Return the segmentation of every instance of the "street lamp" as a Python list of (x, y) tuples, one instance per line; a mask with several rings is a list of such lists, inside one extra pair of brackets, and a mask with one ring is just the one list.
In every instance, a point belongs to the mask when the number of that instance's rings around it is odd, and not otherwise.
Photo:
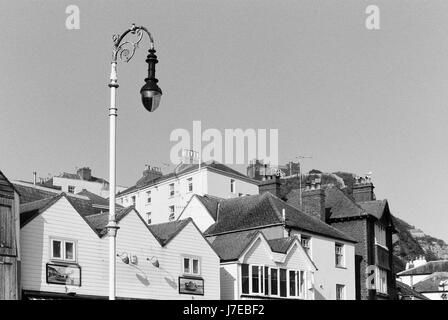
[[(149, 31), (143, 26), (136, 27), (133, 23), (131, 28), (127, 30), (121, 35), (113, 35), (113, 44), (110, 80), (109, 85), (111, 92), (111, 104), (109, 110), (109, 114), (110, 132), (109, 136), (110, 140), (109, 160), (110, 164), (109, 171), (109, 220), (107, 228), (109, 239), (109, 300), (115, 300), (116, 286), (116, 235), (119, 228), (116, 221), (115, 210), (116, 178), (116, 119), (117, 115), (116, 98), (116, 90), (119, 86), (117, 76), (117, 65), (118, 59), (128, 63), (131, 60), (145, 33), (149, 36), (150, 46), (146, 60), (148, 64), (148, 75), (143, 86), (140, 91), (142, 102), (145, 109), (151, 112), (157, 109), (159, 105), (162, 92), (157, 83), (158, 81), (155, 76), (155, 66), (158, 62), (154, 47), (154, 41)], [(137, 38), (132, 41), (130, 40), (122, 41), (128, 34)]]

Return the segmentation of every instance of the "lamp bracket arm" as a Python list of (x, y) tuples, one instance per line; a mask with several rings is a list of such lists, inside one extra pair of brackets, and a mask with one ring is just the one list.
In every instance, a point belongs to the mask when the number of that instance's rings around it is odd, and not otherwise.
[[(131, 60), (143, 37), (144, 33), (148, 35), (150, 42), (150, 50), (154, 50), (154, 40), (151, 34), (145, 27), (141, 26), (135, 26), (135, 24), (132, 24), (131, 28), (130, 28), (120, 35), (117, 34), (113, 35), (113, 40), (114, 44), (112, 52), (112, 63), (117, 63), (118, 58), (124, 62), (128, 62)], [(136, 39), (123, 41), (123, 40), (129, 33), (136, 36)]]

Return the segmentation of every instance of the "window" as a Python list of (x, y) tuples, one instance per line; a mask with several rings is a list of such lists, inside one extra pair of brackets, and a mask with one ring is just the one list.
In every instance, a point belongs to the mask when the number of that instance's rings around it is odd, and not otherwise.
[(74, 193), (75, 189), (75, 186), (73, 186), (69, 185), (68, 188), (68, 193)]
[(147, 224), (151, 224), (151, 212), (148, 212), (146, 213), (147, 217)]
[(305, 251), (308, 255), (311, 255), (311, 240), (309, 236), (307, 236), (301, 235), (301, 244)]
[(151, 191), (147, 191), (146, 193), (147, 197), (147, 204), (150, 204), (151, 202)]
[(387, 271), (379, 268), (377, 268), (376, 277), (376, 281), (377, 287), (376, 285), (376, 290), (381, 293), (387, 294)]
[(344, 267), (344, 255), (343, 250), (344, 252), (344, 248), (343, 244), (340, 244), (336, 243), (335, 246), (335, 263), (337, 267)]
[(300, 272), (299, 270), (299, 283), (298, 281), (299, 289), (299, 296), (301, 297), (305, 297), (305, 271), (301, 270)]
[(185, 257), (183, 259), (183, 272), (184, 274), (195, 275), (200, 275), (200, 263), (199, 258)]
[(175, 219), (175, 207), (176, 206), (172, 205), (170, 206), (169, 207), (169, 221), (171, 221)]
[(50, 248), (51, 254), (51, 259), (54, 260), (59, 260), (71, 262), (75, 262), (76, 260), (76, 242), (71, 240), (67, 240), (51, 239), (50, 243), (51, 249)]
[(345, 285), (340, 284), (336, 284), (336, 300), (345, 300)]
[(379, 224), (375, 224), (375, 243), (384, 247), (387, 247), (386, 242), (386, 228), (383, 226)]
[(249, 294), (249, 265), (247, 264), (243, 264), (241, 265), (242, 267), (242, 293), (245, 294)]
[(278, 295), (278, 269), (272, 268), (270, 269), (271, 273), (271, 282), (270, 280), (271, 285), (271, 289), (270, 294), (273, 295)]
[(230, 191), (231, 193), (235, 193), (236, 192), (235, 189), (235, 181), (236, 180), (232, 179), (230, 181)]
[(287, 270), (285, 269), (280, 269), (280, 296), (282, 297), (286, 297), (287, 295)]
[(296, 271), (289, 271), (289, 296), (295, 296), (297, 295), (296, 292), (297, 283), (296, 278)]
[(174, 183), (170, 184), (169, 185), (169, 196), (172, 197), (174, 196)]
[(260, 291), (260, 278), (261, 280), (260, 274), (260, 270), (258, 266), (252, 266), (252, 293), (259, 293)]
[(188, 178), (187, 180), (188, 186), (188, 192), (192, 192), (193, 190), (193, 183), (192, 178)]
[(132, 196), (131, 198), (132, 202), (132, 205), (135, 205), (136, 203), (136, 196)]

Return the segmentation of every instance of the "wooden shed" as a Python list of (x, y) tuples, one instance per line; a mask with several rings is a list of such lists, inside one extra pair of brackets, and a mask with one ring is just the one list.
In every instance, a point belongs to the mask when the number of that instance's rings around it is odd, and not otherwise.
[(12, 184), (0, 170), (0, 300), (13, 300), (20, 299), (20, 248), (19, 244), (20, 240), (19, 201), (19, 194)]

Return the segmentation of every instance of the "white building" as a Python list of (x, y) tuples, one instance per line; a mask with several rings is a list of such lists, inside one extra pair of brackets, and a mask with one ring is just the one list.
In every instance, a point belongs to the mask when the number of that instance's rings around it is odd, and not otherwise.
[[(237, 237), (238, 233), (259, 230), (267, 240), (282, 239), (293, 237), (300, 239), (302, 246), (317, 268), (314, 274), (313, 291), (314, 299), (336, 300), (340, 299), (355, 300), (355, 240), (351, 237), (319, 220), (296, 209), (269, 192), (258, 195), (253, 195), (230, 199), (218, 199), (214, 197), (195, 195), (181, 214), (179, 219), (192, 218), (211, 243), (215, 246), (214, 237)], [(228, 278), (221, 276), (221, 287), (226, 288)], [(269, 265), (273, 261), (265, 256), (261, 265)], [(302, 266), (298, 264), (295, 268), (287, 266), (295, 270)]]
[(257, 181), (253, 180), (237, 171), (217, 162), (212, 162), (208, 163), (203, 163), (200, 167), (198, 164), (184, 165), (179, 167), (173, 172), (164, 176), (158, 168), (149, 168), (143, 172), (143, 177), (133, 186), (117, 194), (117, 202), (125, 206), (134, 205), (137, 210), (142, 216), (148, 224), (157, 223), (161, 223), (176, 220), (193, 194), (203, 195), (208, 194), (222, 198), (230, 198), (250, 194), (257, 194), (258, 190)]
[[(96, 177), (91, 175), (91, 169), (87, 167), (83, 167), (78, 169), (76, 173), (68, 173), (64, 172), (59, 175), (46, 180), (37, 181), (38, 186), (39, 185), (57, 189), (67, 193), (71, 193), (75, 194), (80, 192), (83, 190), (87, 190), (97, 195), (105, 198), (109, 198), (109, 183), (104, 179)], [(117, 185), (116, 187), (117, 193), (127, 188), (123, 186)]]
[(300, 244), (300, 239), (296, 237), (290, 237), (267, 240), (260, 230), (249, 230), (215, 236), (207, 238), (221, 258), (220, 274), (221, 278), (221, 299), (230, 300), (261, 299), (291, 299), (314, 300), (314, 273), (318, 270)]
[[(108, 221), (108, 212), (99, 213), (95, 210), (90, 211), (90, 201), (82, 196), (62, 193), (51, 197), (21, 204), (21, 238), (23, 254), (21, 280), (24, 298), (31, 299), (59, 298), (92, 299), (106, 299), (108, 295), (109, 271), (108, 240), (105, 227)], [(134, 208), (120, 208), (117, 213), (118, 224), (120, 228), (117, 234), (116, 281), (116, 299), (219, 299), (220, 294), (219, 271), (219, 258), (191, 219), (147, 226)]]

